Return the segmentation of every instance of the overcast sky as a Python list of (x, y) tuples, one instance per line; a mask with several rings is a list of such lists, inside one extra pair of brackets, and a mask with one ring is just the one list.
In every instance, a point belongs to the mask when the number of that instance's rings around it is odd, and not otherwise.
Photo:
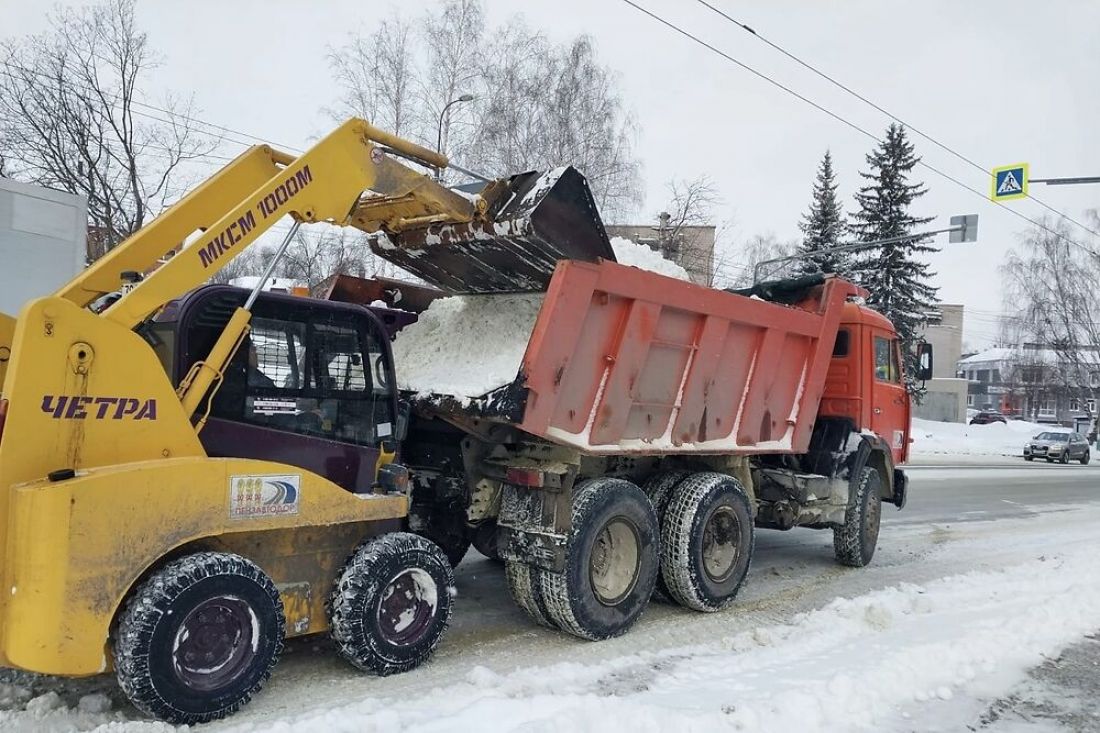
[[(1033, 177), (1100, 175), (1100, 2), (993, 2), (848, 0), (844, 2), (711, 0), (761, 34), (852, 87), (902, 119), (985, 166), (1029, 161)], [(724, 202), (719, 218), (733, 220), (737, 240), (771, 232), (784, 239), (796, 238), (798, 218), (808, 205), (813, 175), (824, 149), (832, 149), (842, 194), (849, 209), (871, 140), (647, 18), (619, 0), (485, 0), (491, 25), (521, 9), (528, 23), (563, 41), (583, 32), (595, 38), (601, 60), (619, 72), (624, 95), (641, 125), (637, 151), (643, 162), (647, 197), (639, 217), (648, 218), (665, 202), (667, 180), (707, 174), (717, 182)], [(369, 34), (375, 18), (388, 14), (395, 5), (384, 1), (216, 0), (138, 0), (138, 20), (162, 58), (145, 98), (155, 100), (162, 92), (193, 93), (201, 119), (299, 148), (333, 125), (323, 108), (339, 96), (325, 57), (354, 32)], [(966, 304), (966, 341), (977, 347), (996, 336), (995, 315), (1002, 307), (997, 267), (1028, 223), (927, 170), (916, 169), (930, 189), (916, 209), (944, 226), (952, 213), (980, 213), (979, 244), (949, 246), (931, 259), (942, 301)], [(881, 135), (889, 120), (690, 0), (637, 0), (645, 6), (853, 122)], [(0, 0), (0, 36), (44, 29), (48, 3), (25, 0)], [(1100, 186), (1034, 187), (1032, 194), (1083, 222), (1083, 210), (1100, 206)], [(990, 179), (914, 135), (917, 150), (927, 162), (987, 194)], [(434, 2), (402, 0), (401, 13), (413, 20)], [(1045, 212), (1036, 202), (1012, 201), (1015, 210), (1037, 219)]]

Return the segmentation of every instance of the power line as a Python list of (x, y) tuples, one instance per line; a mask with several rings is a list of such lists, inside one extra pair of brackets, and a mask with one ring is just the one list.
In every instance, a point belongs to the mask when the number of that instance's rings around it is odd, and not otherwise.
[[(776, 87), (850, 128), (882, 144), (881, 138), (847, 119), (815, 102), (782, 83), (751, 67), (681, 27), (630, 0), (621, 1), (680, 35), (685, 37), (771, 85)], [(1056, 237), (1095, 256), (1094, 252), (1084, 245), (1054, 230), (1042, 223), (998, 201), (990, 201), (985, 194), (922, 160), (918, 164), (947, 180), (976, 195), (984, 201), (995, 204), (1011, 214)]]
[[(754, 29), (732, 17), (705, 0), (696, 0), (697, 2), (798, 64), (868, 105), (948, 153), (978, 170), (987, 176), (992, 177), (990, 169), (980, 164), (897, 116), (856, 91), (760, 34)], [(1100, 233), (1066, 214), (1052, 207), (1029, 193), (1027, 197), (1048, 210), (1064, 218), (1093, 235), (1100, 238)]]

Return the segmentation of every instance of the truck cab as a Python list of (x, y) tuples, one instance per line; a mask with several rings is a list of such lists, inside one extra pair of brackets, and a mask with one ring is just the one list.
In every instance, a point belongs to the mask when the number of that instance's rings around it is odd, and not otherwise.
[(907, 462), (909, 452), (910, 400), (905, 385), (898, 335), (889, 320), (875, 311), (854, 301), (844, 305), (829, 367), (818, 418), (843, 418), (851, 421), (853, 429), (858, 432), (870, 431), (887, 444), (894, 464)]

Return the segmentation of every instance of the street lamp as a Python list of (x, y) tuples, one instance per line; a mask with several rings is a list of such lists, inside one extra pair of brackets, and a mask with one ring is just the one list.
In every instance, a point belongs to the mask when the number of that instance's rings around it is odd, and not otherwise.
[[(449, 108), (457, 103), (474, 101), (474, 95), (468, 94), (462, 94), (462, 95), (448, 102), (443, 108), (440, 114), (438, 122), (437, 141), (437, 152), (443, 153), (442, 146), (442, 131), (444, 119)], [(441, 177), (441, 169), (437, 168), (436, 175), (438, 181)]]

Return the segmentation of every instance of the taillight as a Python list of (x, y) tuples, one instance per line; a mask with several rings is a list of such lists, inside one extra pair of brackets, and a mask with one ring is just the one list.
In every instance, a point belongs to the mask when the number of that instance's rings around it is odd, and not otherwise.
[(2, 440), (6, 419), (6, 415), (8, 407), (8, 400), (4, 399), (0, 399), (0, 440)]
[(542, 471), (537, 469), (510, 467), (506, 473), (506, 481), (511, 484), (518, 486), (533, 487), (542, 487), (544, 484), (544, 475)]

